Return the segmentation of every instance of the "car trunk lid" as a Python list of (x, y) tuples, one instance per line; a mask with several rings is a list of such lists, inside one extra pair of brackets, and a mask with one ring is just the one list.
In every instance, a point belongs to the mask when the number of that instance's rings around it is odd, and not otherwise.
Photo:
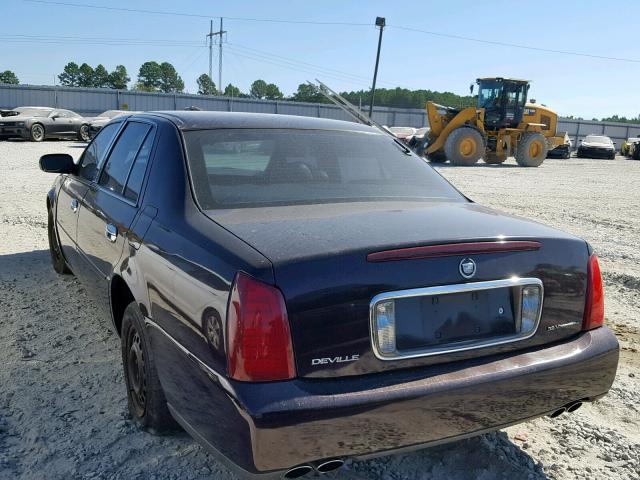
[[(554, 229), (465, 202), (374, 202), (276, 207), (207, 211), (209, 216), (262, 253), (272, 262), (276, 283), (284, 294), (290, 321), (298, 373), (303, 376), (324, 377), (360, 374), (446, 362), (533, 347), (565, 338), (579, 331), (584, 301), (588, 252), (584, 241)], [(372, 346), (375, 341), (371, 326), (370, 309), (375, 296), (391, 292), (509, 280), (514, 277), (538, 279), (545, 290), (540, 323), (535, 334), (512, 342), (492, 344), (491, 339), (504, 336), (517, 320), (521, 290), (505, 285), (487, 292), (480, 288), (475, 295), (454, 290), (456, 297), (441, 293), (437, 296), (438, 308), (433, 307), (434, 296), (398, 303), (399, 347), (423, 353), (384, 360)], [(485, 245), (511, 241), (524, 248), (480, 252), (460, 244)], [(483, 346), (464, 350), (447, 348), (452, 344), (473, 341), (474, 332), (488, 343)], [(475, 274), (466, 279), (461, 273), (461, 263), (467, 258), (475, 263)], [(501, 307), (504, 313), (502, 326), (497, 320), (478, 325), (478, 321), (489, 318), (487, 312), (497, 312)], [(426, 248), (452, 248), (460, 249), (443, 255), (419, 255)], [(472, 313), (470, 322), (457, 321), (457, 327), (443, 333), (447, 318), (459, 319)], [(435, 343), (444, 350), (435, 354), (422, 354)], [(379, 260), (390, 252), (401, 252), (399, 257)]]

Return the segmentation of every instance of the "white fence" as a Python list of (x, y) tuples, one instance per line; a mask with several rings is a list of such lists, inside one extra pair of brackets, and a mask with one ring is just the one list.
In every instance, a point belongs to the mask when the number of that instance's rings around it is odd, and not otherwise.
[[(0, 85), (0, 108), (14, 108), (18, 106), (46, 106), (70, 109), (84, 115), (91, 116), (110, 109), (122, 109), (146, 111), (159, 110), (179, 110), (194, 106), (203, 110), (218, 111), (233, 111), (284, 114), (307, 116), (345, 120), (352, 120), (344, 111), (334, 105), (251, 99), (183, 94), (150, 93), (124, 90), (18, 85)], [(640, 125), (567, 119), (561, 119), (557, 130), (569, 132), (575, 146), (587, 135), (593, 133), (610, 136), (618, 146), (629, 137), (640, 137)], [(424, 109), (400, 109), (384, 107), (374, 107), (373, 119), (382, 125), (422, 127), (428, 123)]]

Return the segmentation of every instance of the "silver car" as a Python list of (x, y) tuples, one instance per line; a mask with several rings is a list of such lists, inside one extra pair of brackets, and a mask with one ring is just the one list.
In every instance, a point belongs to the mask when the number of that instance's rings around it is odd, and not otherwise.
[(45, 107), (20, 107), (4, 113), (7, 115), (0, 118), (0, 138), (22, 138), (37, 142), (50, 138), (72, 138), (85, 141), (89, 141), (89, 133), (84, 118), (78, 114), (70, 110)]

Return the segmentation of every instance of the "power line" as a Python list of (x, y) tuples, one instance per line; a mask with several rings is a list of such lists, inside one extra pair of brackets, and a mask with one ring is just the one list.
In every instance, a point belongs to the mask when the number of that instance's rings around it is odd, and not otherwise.
[(389, 27), (401, 30), (415, 32), (435, 36), (474, 42), (493, 45), (550, 53), (576, 56), (624, 62), (640, 63), (640, 60), (626, 58), (601, 55), (573, 51), (552, 49), (505, 42), (488, 40), (446, 33), (429, 31), (411, 27), (395, 25), (387, 25)]
[[(135, 13), (155, 14), (164, 15), (188, 17), (205, 18), (220, 17), (220, 15), (213, 15), (194, 13), (190, 13), (171, 11), (155, 10), (107, 6), (103, 5), (86, 4), (49, 0), (23, 0), (31, 3), (88, 8)], [(241, 21), (279, 23), (317, 25), (331, 25), (354, 26), (371, 26), (367, 23), (347, 22), (325, 21), (297, 20), (265, 18), (235, 17), (228, 17), (223, 17), (230, 20)]]

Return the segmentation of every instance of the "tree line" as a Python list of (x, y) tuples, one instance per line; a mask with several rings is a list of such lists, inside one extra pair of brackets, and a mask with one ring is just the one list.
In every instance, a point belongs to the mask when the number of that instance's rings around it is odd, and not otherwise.
[[(238, 87), (230, 83), (220, 90), (207, 74), (203, 73), (196, 79), (199, 95), (222, 95), (231, 97), (318, 103), (330, 103), (315, 86), (306, 83), (300, 84), (295, 92), (289, 96), (285, 96), (276, 84), (259, 79), (252, 83), (248, 92), (244, 92)], [(458, 95), (451, 92), (441, 92), (423, 89), (413, 90), (398, 87), (393, 89), (377, 88), (375, 94), (375, 105), (398, 108), (424, 108), (427, 101), (454, 107), (465, 107), (475, 105), (475, 97)], [(61, 85), (76, 87), (106, 88), (126, 90), (131, 80), (126, 68), (122, 65), (117, 65), (111, 73), (100, 63), (95, 68), (85, 63), (79, 65), (74, 62), (69, 62), (58, 76)], [(184, 92), (184, 82), (173, 65), (168, 62), (147, 61), (140, 66), (136, 80), (130, 88), (135, 91), (175, 93)], [(339, 92), (342, 96), (355, 105), (369, 105), (371, 92), (367, 90)], [(595, 121), (605, 121), (636, 124), (640, 124), (640, 115), (628, 118), (624, 116), (612, 115)], [(20, 84), (16, 74), (10, 70), (0, 71), (0, 84)]]

